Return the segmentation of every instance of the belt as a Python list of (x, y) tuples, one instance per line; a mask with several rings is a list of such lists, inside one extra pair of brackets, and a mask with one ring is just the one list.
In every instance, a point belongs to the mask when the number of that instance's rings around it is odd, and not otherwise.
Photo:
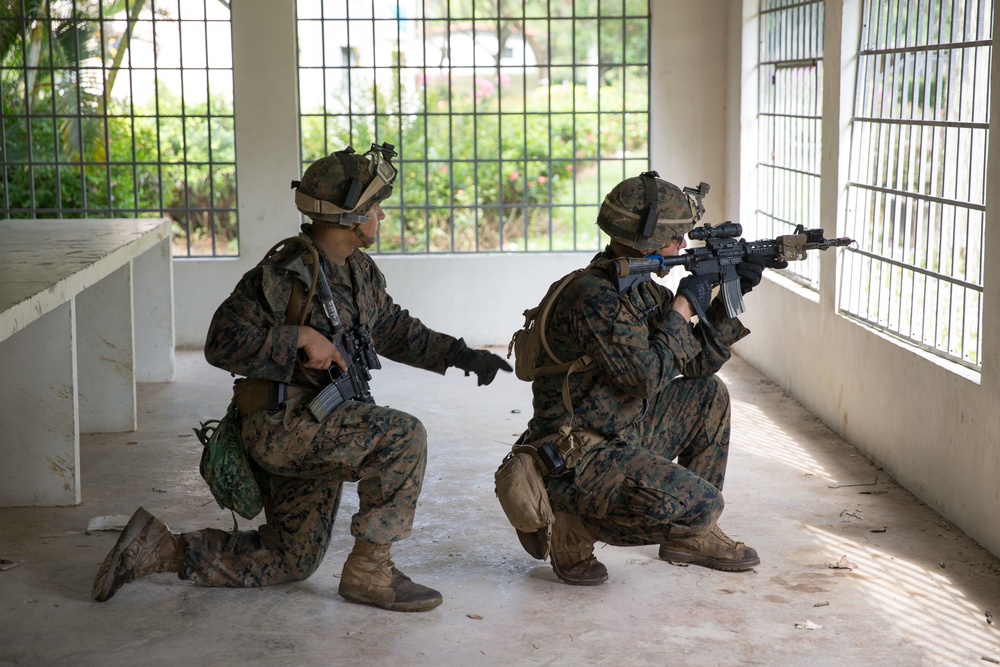
[(240, 379), (235, 382), (233, 388), (233, 401), (240, 413), (245, 414), (260, 410), (271, 410), (278, 409), (283, 402), (288, 399), (303, 396), (310, 396), (318, 393), (318, 388), (301, 385), (294, 385), (260, 379)]

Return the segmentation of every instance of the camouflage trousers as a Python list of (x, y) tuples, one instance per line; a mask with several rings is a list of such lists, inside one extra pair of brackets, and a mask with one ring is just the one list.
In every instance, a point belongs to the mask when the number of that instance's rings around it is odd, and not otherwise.
[(234, 549), (226, 549), (232, 533), (215, 528), (181, 535), (186, 542), (185, 563), (179, 576), (205, 586), (253, 587), (305, 579), (317, 569), (325, 555), (339, 506), (343, 482), (358, 482), (359, 509), (352, 519), (351, 534), (371, 543), (386, 544), (409, 536), (426, 465), (426, 431), (418, 419), (398, 410), (352, 401), (339, 406), (322, 424), (316, 421), (300, 401), (291, 398), (283, 411), (258, 411), (243, 418), (243, 441), (251, 458), (269, 474), (271, 483), (265, 523), (256, 530), (239, 531)]
[(730, 434), (730, 399), (724, 383), (714, 375), (702, 378), (678, 378), (649, 402), (645, 418), (636, 437), (611, 442), (588, 452), (573, 471), (547, 479), (549, 495), (554, 509), (582, 515), (586, 526), (598, 540), (617, 546), (632, 546), (663, 543), (666, 539), (703, 533), (718, 519), (725, 505), (721, 495), (727, 463)]

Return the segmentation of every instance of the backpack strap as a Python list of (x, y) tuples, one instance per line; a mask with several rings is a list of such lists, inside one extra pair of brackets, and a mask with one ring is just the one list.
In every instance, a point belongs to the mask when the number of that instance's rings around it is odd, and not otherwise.
[(587, 273), (600, 275), (604, 273), (590, 266), (577, 270), (567, 275), (544, 301), (539, 312), (537, 325), (540, 341), (545, 352), (554, 360), (557, 364), (536, 368), (533, 377), (562, 373), (566, 374), (562, 384), (562, 397), (564, 405), (569, 415), (569, 427), (574, 422), (575, 414), (570, 397), (569, 376), (575, 372), (590, 370), (594, 365), (593, 359), (586, 354), (572, 361), (564, 362), (553, 352), (546, 339), (545, 330), (548, 317), (558, 297), (566, 286), (573, 280)]
[[(279, 268), (288, 269), (288, 265), (301, 257), (305, 265), (318, 266), (320, 261), (318, 249), (313, 239), (304, 233), (277, 242), (265, 255), (257, 265), (260, 266), (272, 259)], [(317, 288), (319, 272), (314, 269), (311, 273), (311, 283), (307, 291), (303, 282), (297, 279), (292, 281), (292, 288), (284, 319), (284, 324), (304, 326)], [(304, 376), (313, 387), (320, 386), (309, 373), (304, 373)], [(297, 351), (295, 362), (297, 366), (302, 362), (301, 351)]]
[[(278, 256), (275, 262), (280, 268), (286, 268), (288, 264), (301, 257), (306, 265), (315, 265), (319, 263), (318, 250), (313, 240), (305, 234), (301, 234), (281, 240), (269, 250), (258, 264), (262, 265), (273, 257)], [(304, 325), (310, 305), (315, 294), (317, 285), (318, 272), (314, 270), (311, 277), (311, 284), (307, 292), (303, 283), (297, 280), (293, 282), (293, 288), (285, 315), (285, 324), (293, 324)]]
[(535, 377), (566, 372), (579, 361), (584, 360), (583, 366), (589, 365), (592, 361), (588, 354), (570, 362), (564, 362), (555, 354), (549, 345), (545, 333), (548, 317), (558, 297), (566, 286), (574, 279), (584, 273), (587, 269), (580, 269), (567, 275), (546, 298), (541, 305), (537, 323), (540, 343), (548, 356), (556, 362), (554, 365), (543, 366), (536, 369), (533, 374)]

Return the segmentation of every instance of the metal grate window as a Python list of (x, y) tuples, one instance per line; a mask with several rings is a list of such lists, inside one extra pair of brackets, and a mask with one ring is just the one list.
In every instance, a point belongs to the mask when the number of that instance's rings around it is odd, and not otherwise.
[[(768, 238), (790, 233), (800, 224), (807, 228), (819, 227), (823, 40), (824, 2), (820, 0), (802, 2), (798, 0), (760, 0), (760, 13), (757, 181), (757, 204), (753, 226), (757, 237)], [(812, 289), (819, 289), (819, 253), (811, 253), (804, 261), (792, 263), (783, 273)]]
[(846, 254), (840, 308), (866, 323), (946, 358), (975, 369), (981, 365), (982, 282), (993, 3), (986, 0), (899, 3), (889, 0), (866, 0), (853, 128), (845, 233), (857, 240), (860, 248)]
[(230, 10), (225, 0), (12, 0), (0, 8), (0, 139), (3, 148), (1, 218), (171, 217), (174, 222), (174, 256), (238, 254)]
[(376, 249), (381, 252), (421, 253), (448, 252), (591, 250), (602, 244), (595, 221), (602, 198), (619, 181), (649, 168), (649, 0), (551, 2), (547, 0), (416, 0), (374, 3), (369, 0), (297, 0), (302, 166), (349, 144), (364, 153), (372, 142), (396, 145), (399, 174)]

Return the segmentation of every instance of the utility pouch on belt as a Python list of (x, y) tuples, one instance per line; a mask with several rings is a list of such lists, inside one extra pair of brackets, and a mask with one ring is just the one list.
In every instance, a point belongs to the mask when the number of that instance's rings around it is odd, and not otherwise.
[(548, 556), (551, 528), (554, 518), (540, 466), (541, 462), (534, 446), (517, 445), (505, 458), (495, 474), (495, 491), (502, 508), (512, 526), (517, 530), (519, 539), (528, 553), (538, 559), (543, 560)]
[(314, 387), (293, 385), (261, 379), (240, 379), (235, 382), (233, 389), (233, 401), (241, 414), (246, 415), (258, 410), (275, 410), (288, 399), (301, 396), (313, 396), (318, 390)]

